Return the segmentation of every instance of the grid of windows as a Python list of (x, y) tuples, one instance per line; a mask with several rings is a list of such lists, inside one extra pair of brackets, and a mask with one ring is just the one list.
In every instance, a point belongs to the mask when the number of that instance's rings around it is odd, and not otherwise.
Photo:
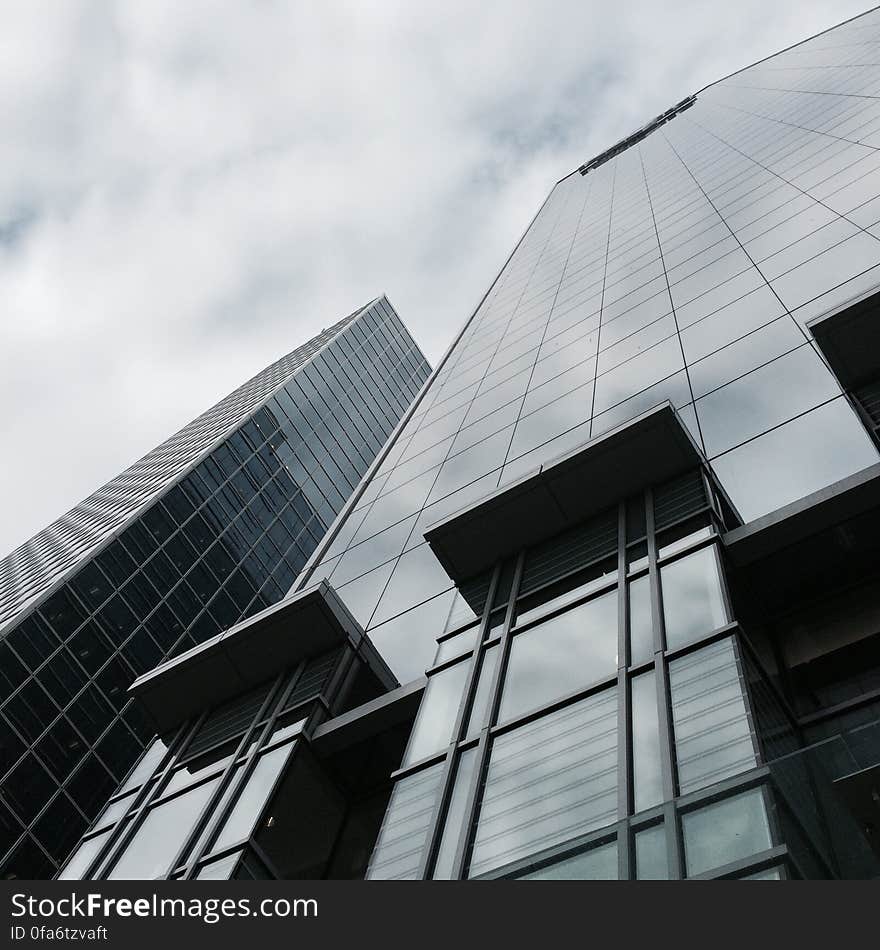
[[(368, 874), (369, 878), (673, 878), (751, 873), (778, 859), (782, 836), (777, 815), (785, 807), (761, 766), (775, 750), (753, 720), (753, 695), (769, 705), (772, 687), (731, 611), (717, 538), (723, 521), (709, 484), (699, 471), (621, 502), (616, 508), (496, 567), (470, 606), (480, 619), (442, 635)], [(774, 733), (789, 714), (774, 697)], [(591, 550), (594, 558), (571, 557), (572, 550)]]
[(282, 598), (426, 378), (430, 369), (390, 304), (383, 297), (298, 351), (308, 359), (288, 358), (296, 369), (280, 386), (272, 366), (258, 403), (243, 418), (226, 417), (235, 427), (122, 528), (78, 564), (48, 596), (34, 601), (6, 627), (0, 647), (0, 817), (5, 873), (34, 877), (50, 876), (153, 733), (125, 692), (135, 676)]
[(303, 760), (309, 758), (307, 735), (338, 702), (343, 675), (354, 661), (352, 651), (346, 648), (300, 662), (271, 680), (178, 727), (171, 735), (156, 737), (96, 819), (59, 874), (59, 879), (144, 879), (175, 878), (218, 879), (281, 876), (270, 855), (287, 846), (289, 833), (282, 813), (275, 820), (259, 821), (272, 797), (282, 796), (291, 776), (302, 781)]
[(41, 532), (23, 544), (0, 562), (0, 625), (20, 612), (29, 601), (40, 596), (58, 578), (93, 550), (139, 508), (151, 500), (219, 439), (244, 420), (257, 407), (365, 308), (361, 308), (268, 367), (201, 415)]
[(372, 479), (311, 569), (311, 577), (328, 576), (403, 682), (424, 670), (454, 594), (451, 581), (424, 545), (425, 528), (540, 465), (666, 399), (673, 403), (746, 522), (878, 462), (877, 447), (825, 362), (806, 324), (880, 284), (880, 145), (875, 52), (880, 44), (880, 13), (873, 11), (704, 89), (680, 111), (557, 184), (433, 378)]

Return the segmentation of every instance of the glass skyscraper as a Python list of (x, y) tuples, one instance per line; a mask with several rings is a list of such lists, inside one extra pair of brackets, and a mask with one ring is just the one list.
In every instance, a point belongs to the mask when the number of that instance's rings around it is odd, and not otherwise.
[(427, 363), (386, 297), (370, 302), (262, 371), (0, 562), (0, 849), (4, 874), (21, 877), (50, 877), (153, 735), (153, 729), (126, 691), (137, 675), (281, 599), (430, 372)]
[(488, 291), (282, 603), (140, 678), (132, 689), (159, 735), (79, 847), (64, 877), (667, 878), (877, 877), (880, 762), (880, 454), (880, 65), (880, 13), (870, 12), (692, 94), (557, 183)]

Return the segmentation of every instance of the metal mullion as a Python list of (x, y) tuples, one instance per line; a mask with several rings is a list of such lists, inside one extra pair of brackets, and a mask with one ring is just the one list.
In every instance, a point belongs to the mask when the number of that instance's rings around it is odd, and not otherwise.
[[(323, 700), (322, 705), (328, 718), (332, 718), (334, 714), (334, 705), (343, 686), (350, 683), (350, 678), (357, 675), (357, 649), (350, 641), (346, 641), (342, 650), (337, 653), (334, 662), (334, 668), (331, 674), (326, 678), (325, 683), (319, 690), (318, 698)], [(324, 699), (325, 696), (334, 698), (332, 700)], [(277, 710), (273, 720), (277, 718)]]
[(591, 852), (604, 845), (615, 842), (618, 826), (610, 825), (584, 834), (563, 843), (554, 845), (544, 850), (501, 866), (488, 870), (472, 880), (513, 879), (517, 876), (539, 865), (539, 869), (552, 866), (562, 860)]
[(752, 873), (756, 873), (762, 870), (774, 868), (786, 863), (792, 856), (785, 845), (768, 848), (756, 854), (726, 864), (694, 876), (691, 880), (718, 880), (739, 879)]
[(426, 670), (426, 675), (430, 676), (435, 675), (465, 660), (472, 659), (473, 655), (479, 652), (478, 648), (482, 643), (482, 639), (476, 646), (468, 650), (463, 650), (461, 654), (454, 656), (435, 665)]
[(646, 544), (648, 552), (648, 567), (652, 610), (655, 659), (658, 654), (662, 654), (665, 647), (665, 638), (662, 619), (662, 597), (660, 588), (656, 540), (654, 528), (653, 495), (652, 491), (649, 487), (646, 491), (644, 500), (646, 511)]
[(599, 694), (616, 688), (618, 680), (616, 673), (612, 673), (604, 679), (580, 688), (555, 699), (550, 702), (521, 714), (515, 718), (489, 727), (489, 733), (494, 738), (520, 728), (557, 711)]
[(675, 803), (682, 813), (689, 812), (700, 809), (705, 806), (767, 783), (773, 779), (770, 769), (765, 765), (761, 765), (729, 777), (713, 784), (693, 791), (679, 797)]
[(583, 572), (596, 565), (608, 560), (614, 556), (614, 552), (610, 550), (605, 553), (594, 557), (586, 562), (559, 575), (553, 575), (551, 579), (530, 590), (526, 596), (530, 598)]
[(666, 661), (670, 662), (695, 652), (703, 648), (733, 635), (741, 629), (737, 621), (730, 621), (690, 643), (665, 651), (663, 655)]
[(440, 763), (447, 754), (449, 747), (446, 747), (438, 751), (415, 762), (409, 764), (399, 769), (392, 771), (389, 777), (393, 784), (411, 775)]
[[(198, 717), (189, 730), (181, 727), (162, 759), (152, 773), (143, 783), (140, 791), (136, 792), (134, 799), (142, 798), (134, 809), (129, 809), (126, 814), (131, 816), (124, 825), (124, 815), (119, 821), (104, 846), (95, 857), (89, 867), (89, 871), (100, 868), (110, 870), (120, 856), (142, 822), (149, 803), (156, 798), (157, 791), (175, 766), (181, 748), (185, 748), (207, 715), (206, 711)], [(85, 874), (82, 879), (87, 879)]]
[[(582, 604), (608, 593), (611, 589), (619, 584), (620, 578), (612, 579), (609, 575), (606, 579), (596, 577), (596, 581), (603, 580), (602, 584), (595, 589), (587, 593), (579, 592), (578, 586), (560, 596), (571, 595), (572, 599), (564, 604), (550, 608), (544, 613), (530, 619), (521, 625), (517, 623), (515, 633), (518, 634), (577, 607)], [(600, 560), (607, 560), (610, 555)], [(572, 572), (568, 577), (579, 572)], [(530, 593), (529, 598), (534, 594)]]
[(723, 501), (730, 505), (729, 501), (721, 498), (709, 470), (707, 461), (700, 462), (699, 469), (703, 483), (705, 495), (711, 515), (717, 523), (715, 527), (717, 533), (721, 534), (726, 529), (724, 513)]
[(623, 819), (629, 814), (632, 789), (632, 771), (630, 763), (632, 746), (631, 737), (631, 704), (629, 698), (627, 671), (630, 659), (629, 636), (629, 585), (626, 578), (626, 504), (623, 500), (618, 507), (618, 669), (617, 688), (618, 710), (618, 753), (617, 757), (618, 769), (618, 818)]
[[(171, 866), (172, 870), (181, 866), (189, 848), (193, 847), (193, 853), (186, 862), (183, 874), (184, 879), (190, 879), (200, 856), (194, 846), (201, 834), (206, 831), (204, 847), (208, 845), (230, 809), (235, 803), (236, 796), (231, 794), (227, 806), (221, 813), (216, 810), (231, 782), (235, 771), (239, 771), (238, 789), (242, 788), (242, 779), (246, 780), (250, 773), (253, 762), (260, 748), (258, 741), (241, 764), (238, 760), (251, 743), (257, 725), (268, 713), (269, 709), (278, 707), (280, 690), (286, 671), (278, 675), (251, 723), (242, 736), (235, 753), (221, 775), (213, 794), (202, 810), (201, 815), (183, 842)], [(296, 678), (301, 677), (305, 664), (305, 660), (300, 665)], [(271, 719), (263, 730), (271, 725)]]
[[(434, 812), (417, 874), (417, 879), (427, 879), (433, 868), (441, 842), (448, 810), (454, 788), (460, 754), (456, 748), (467, 720), (476, 690), (485, 651), (485, 640), (493, 611), (493, 606), (504, 563), (499, 562), (493, 570), (479, 627), (476, 646), (470, 659), (470, 667), (453, 729), (450, 745), (443, 765)], [(511, 597), (508, 609), (515, 599)]]
[(242, 848), (242, 858), (239, 863), (240, 865), (242, 859), (246, 856), (249, 849), (257, 859), (263, 866), (265, 870), (272, 874), (275, 880), (281, 879), (274, 864), (265, 852), (253, 838), (249, 838), (246, 844)]
[(647, 539), (654, 639), (655, 681), (657, 701), (662, 785), (664, 801), (675, 798), (674, 739), (673, 735), (671, 701), (668, 671), (664, 658), (665, 632), (663, 620), (662, 595), (658, 566), (652, 490), (648, 487), (645, 498)]
[(658, 717), (658, 739), (660, 743), (660, 757), (663, 794), (664, 827), (668, 868), (671, 879), (684, 878), (683, 859), (683, 847), (680, 824), (674, 802), (676, 789), (675, 776), (675, 755), (670, 688), (667, 663), (664, 658), (665, 642), (665, 629), (657, 552), (652, 489), (646, 490), (646, 518), (648, 555), (655, 651), (654, 678)]
[[(126, 824), (130, 826), (134, 819), (126, 820), (129, 815), (134, 815), (140, 812), (145, 802), (153, 796), (150, 786), (153, 778), (158, 772), (158, 766), (143, 783), (140, 788), (125, 794), (131, 797), (131, 802), (126, 810), (110, 828), (110, 832), (106, 841), (93, 858), (80, 879), (89, 880), (89, 872), (100, 867), (105, 863), (105, 859), (120, 839), (120, 828), (124, 831)], [(182, 727), (174, 737), (160, 763), (162, 771), (166, 771), (176, 755), (171, 751), (177, 746), (183, 744), (185, 731)], [(59, 866), (58, 870), (62, 870), (71, 856), (69, 854), (66, 860)], [(186, 737), (188, 741), (194, 731), (195, 726)], [(168, 762), (165, 766), (161, 766), (161, 762), (166, 760), (168, 757)], [(86, 836), (81, 836), (79, 844), (84, 840)], [(137, 766), (136, 762), (130, 771), (133, 771)], [(136, 810), (131, 811), (134, 805)]]
[(657, 561), (659, 566), (662, 567), (681, 559), (713, 544), (717, 544), (719, 540), (719, 536), (716, 532), (708, 537), (700, 539), (689, 546), (671, 554), (666, 554), (661, 558), (658, 553)]
[(636, 878), (634, 838), (628, 817), (622, 817), (617, 824), (617, 834), (618, 880), (632, 880)]
[(491, 687), (486, 722), (479, 735), (473, 774), (463, 813), (463, 818), (453, 864), (452, 879), (459, 880), (464, 877), (467, 864), (468, 852), (474, 829), (482, 785), (485, 779), (491, 745), (490, 730), (497, 716), (500, 704), (501, 692), (509, 656), (511, 639), (511, 628), (524, 567), (525, 554), (522, 550), (517, 559), (505, 621), (498, 644), (498, 659)]
[(670, 879), (675, 880), (683, 879), (687, 876), (684, 859), (684, 848), (680, 816), (674, 801), (666, 801), (663, 807), (665, 840), (666, 844), (667, 864)]

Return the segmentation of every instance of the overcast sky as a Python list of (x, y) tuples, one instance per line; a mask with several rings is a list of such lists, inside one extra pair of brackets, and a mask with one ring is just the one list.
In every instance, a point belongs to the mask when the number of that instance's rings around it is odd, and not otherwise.
[(9, 0), (0, 13), (0, 556), (22, 542), (258, 370), (382, 291), (388, 295), (433, 365), (475, 306), (555, 180), (700, 86), (863, 10), (865, 0), (739, 0), (735, 3), (571, 0), (523, 2), (242, 0), (236, 2)]

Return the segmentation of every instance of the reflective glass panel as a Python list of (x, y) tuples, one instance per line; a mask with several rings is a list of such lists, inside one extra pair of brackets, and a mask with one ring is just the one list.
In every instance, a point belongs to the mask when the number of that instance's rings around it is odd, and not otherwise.
[(108, 876), (110, 880), (153, 879), (161, 877), (171, 869), (171, 864), (186, 837), (217, 784), (217, 780), (213, 780), (184, 793), (173, 799), (154, 808), (150, 811), (116, 863)]
[(654, 640), (649, 576), (645, 575), (629, 583), (629, 594), (630, 656), (631, 665), (638, 665), (651, 659), (654, 652)]
[(428, 832), (434, 813), (443, 766), (442, 762), (399, 780), (395, 785), (370, 862), (366, 877), (373, 880), (404, 879), (411, 880), (417, 877)]
[(739, 673), (733, 639), (726, 639), (669, 662), (669, 671), (676, 756), (680, 790), (682, 794), (702, 788), (755, 766), (757, 762), (744, 689)]
[(160, 762), (167, 751), (167, 746), (161, 739), (155, 738), (152, 743), (121, 787), (120, 792), (126, 791), (140, 786), (153, 772)]
[(613, 822), (617, 814), (617, 690), (612, 688), (538, 719), (497, 738), (493, 744), (472, 852), (470, 877), (480, 875)]
[(666, 844), (665, 825), (659, 824), (635, 834), (636, 878), (640, 880), (664, 880), (669, 878), (669, 873)]
[(503, 721), (545, 704), (614, 674), (617, 664), (617, 591), (613, 590), (513, 637), (502, 699), (499, 720)]
[(484, 651), (475, 693), (468, 720), (465, 736), (470, 736), (476, 733), (487, 724), (486, 720), (491, 688), (497, 666), (498, 654), (498, 646), (491, 646)]
[(294, 745), (294, 744), (279, 747), (261, 756), (241, 792), (212, 848), (214, 852), (249, 836)]
[(616, 841), (607, 844), (548, 865), (537, 870), (516, 876), (521, 880), (618, 880), (618, 859)]
[(202, 867), (195, 876), (195, 880), (228, 880), (236, 866), (241, 855), (240, 850)]
[(109, 829), (97, 835), (82, 842), (73, 854), (65, 867), (58, 876), (59, 880), (80, 880), (113, 829)]
[(436, 880), (447, 880), (452, 878), (454, 859), (461, 831), (465, 808), (471, 785), (477, 749), (473, 747), (462, 752), (459, 758), (452, 794), (448, 808), (432, 877)]
[(127, 811), (135, 797), (135, 793), (133, 792), (108, 804), (102, 812), (98, 819), (94, 824), (95, 828), (113, 824)]
[(762, 851), (772, 846), (771, 834), (761, 789), (754, 789), (682, 816), (682, 825), (687, 871), (689, 875), (699, 874)]
[(660, 741), (655, 670), (651, 670), (633, 678), (631, 682), (632, 716), (632, 743), (634, 798), (634, 807), (637, 812), (659, 803), (663, 800), (662, 782), (660, 762)]
[(475, 646), (479, 628), (478, 624), (450, 638), (439, 643), (434, 660), (434, 665), (438, 665), (471, 650)]
[(752, 520), (833, 483), (878, 461), (878, 452), (845, 398), (841, 397), (804, 414), (712, 461), (713, 467), (744, 520)]
[(406, 753), (404, 764), (413, 763), (443, 749), (450, 742), (470, 665), (466, 659), (429, 677)]
[(691, 643), (728, 622), (721, 591), (720, 582), (714, 547), (710, 546), (661, 567), (661, 580), (667, 649), (674, 649)]

